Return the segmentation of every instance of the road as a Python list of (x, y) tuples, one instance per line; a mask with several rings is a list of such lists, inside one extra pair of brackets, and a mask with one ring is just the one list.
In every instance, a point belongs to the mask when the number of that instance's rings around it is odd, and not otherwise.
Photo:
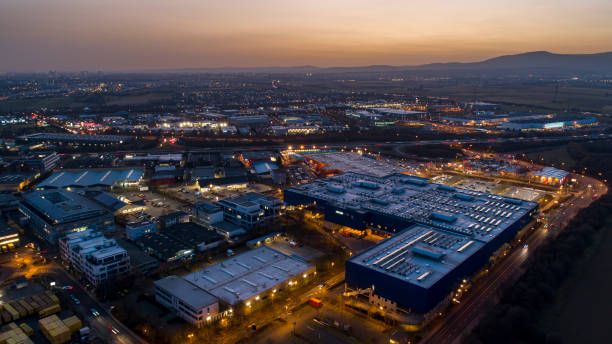
[[(249, 343), (260, 344), (285, 343), (341, 343), (351, 344), (364, 343), (381, 344), (389, 342), (389, 334), (384, 332), (389, 328), (379, 323), (364, 318), (364, 315), (358, 315), (341, 307), (339, 302), (331, 302), (340, 300), (339, 296), (344, 290), (344, 285), (341, 283), (335, 287), (319, 291), (319, 295), (312, 295), (323, 300), (323, 307), (315, 308), (307, 304), (296, 308), (284, 319), (275, 322), (249, 339)], [(343, 328), (344, 324), (350, 325), (346, 332)]]
[[(359, 142), (305, 145), (298, 147), (296, 146), (292, 149), (309, 149), (313, 147), (317, 149), (351, 149), (359, 147), (386, 146), (395, 146), (395, 151), (401, 153), (400, 146), (420, 146), (446, 144), (496, 143), (517, 142), (529, 142), (538, 143), (570, 140), (574, 141), (607, 139), (612, 138), (612, 134), (598, 134), (596, 135), (549, 136), (535, 137), (490, 138), (488, 139), (471, 139), (467, 138), (461, 139), (398, 141), (372, 142), (367, 142), (363, 141)], [(212, 153), (219, 152), (249, 151), (268, 150), (284, 150), (289, 148), (290, 144), (263, 146), (257, 146), (257, 142), (253, 142), (253, 146), (234, 146), (220, 147), (196, 148), (176, 147), (176, 149), (159, 149), (137, 150), (122, 150), (115, 152), (119, 154), (137, 154), (141, 153), (160, 154), (166, 154), (190, 152), (208, 152)], [(82, 153), (72, 153), (67, 155), (82, 155)]]
[[(114, 319), (107, 307), (97, 301), (82, 287), (80, 283), (63, 268), (60, 263), (54, 260), (57, 253), (53, 252), (48, 252), (41, 255), (46, 259), (46, 264), (37, 265), (33, 264), (34, 260), (38, 257), (38, 253), (32, 249), (21, 247), (18, 251), (19, 255), (19, 259), (13, 259), (11, 263), (16, 264), (23, 262), (27, 262), (26, 266), (27, 270), (15, 269), (10, 279), (22, 275), (27, 277), (38, 276), (46, 283), (55, 282), (55, 286), (53, 292), (66, 295), (67, 302), (71, 303), (71, 308), (82, 321), (85, 326), (89, 325), (98, 336), (107, 343), (119, 343), (123, 344), (140, 343), (147, 343), (120, 322)], [(78, 305), (69, 299), (70, 294), (80, 300)], [(101, 314), (97, 317), (94, 317), (91, 311), (93, 309), (97, 310)], [(111, 331), (110, 327), (116, 328), (120, 332), (116, 335)], [(64, 286), (69, 286), (73, 289), (63, 289)]]
[(486, 314), (486, 309), (495, 302), (498, 290), (507, 281), (517, 279), (522, 272), (522, 265), (526, 260), (530, 251), (534, 250), (545, 241), (548, 236), (556, 234), (581, 209), (586, 207), (598, 197), (607, 191), (607, 187), (602, 183), (592, 178), (573, 175), (579, 179), (580, 187), (572, 198), (565, 203), (570, 205), (560, 207), (548, 216), (555, 220), (549, 221), (549, 229), (539, 225), (534, 232), (526, 239), (527, 248), (518, 248), (513, 251), (490, 270), (488, 274), (475, 285), (472, 289), (463, 299), (459, 305), (452, 306), (449, 312), (436, 327), (432, 328), (423, 338), (421, 343), (434, 344), (461, 343), (463, 335), (469, 332), (478, 322), (481, 316)]

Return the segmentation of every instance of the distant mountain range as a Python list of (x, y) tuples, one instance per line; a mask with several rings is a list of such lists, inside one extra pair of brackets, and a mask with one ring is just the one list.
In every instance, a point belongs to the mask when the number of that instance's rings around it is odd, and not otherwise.
[(537, 51), (511, 55), (505, 55), (477, 62), (461, 62), (435, 63), (420, 65), (406, 65), (402, 66), (378, 65), (347, 67), (318, 67), (314, 66), (274, 67), (241, 68), (235, 67), (213, 68), (193, 68), (166, 70), (162, 72), (196, 73), (200, 72), (209, 73), (330, 73), (414, 72), (421, 73), (433, 72), (468, 73), (490, 73), (499, 74), (519, 72), (524, 73), (554, 74), (581, 73), (591, 73), (612, 75), (612, 52), (607, 52), (591, 54), (557, 54), (545, 51)]
[(607, 69), (612, 72), (612, 52), (608, 52), (591, 54), (557, 54), (545, 51), (537, 51), (513, 55), (505, 55), (478, 62), (468, 63), (436, 63), (419, 66), (416, 68), (429, 69), (529, 69), (533, 68), (540, 69), (575, 69), (579, 70), (590, 69)]

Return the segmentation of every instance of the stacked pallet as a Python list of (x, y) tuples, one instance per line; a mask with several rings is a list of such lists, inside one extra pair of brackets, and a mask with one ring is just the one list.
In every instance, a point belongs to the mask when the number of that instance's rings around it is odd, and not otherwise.
[(63, 323), (69, 328), (71, 332), (74, 332), (80, 330), (82, 326), (81, 320), (76, 316), (72, 316), (63, 320)]
[(50, 316), (46, 317), (39, 320), (39, 326), (42, 332), (49, 341), (53, 344), (61, 344), (65, 343), (69, 341), (71, 337), (71, 331), (55, 314)]
[(14, 323), (11, 323), (4, 327), (2, 332), (0, 334), (0, 344), (33, 344), (33, 342), (29, 339), (28, 334), (25, 333), (22, 328)]

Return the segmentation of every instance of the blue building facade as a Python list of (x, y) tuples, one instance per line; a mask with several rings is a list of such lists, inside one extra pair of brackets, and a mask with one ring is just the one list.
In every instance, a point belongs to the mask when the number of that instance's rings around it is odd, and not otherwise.
[(390, 175), (382, 178), (352, 173), (351, 172), (287, 189), (284, 194), (284, 202), (288, 205), (315, 205), (323, 210), (325, 220), (360, 230), (370, 229), (388, 233), (392, 236), (346, 262), (346, 283), (352, 287), (365, 289), (374, 286), (375, 294), (397, 303), (402, 308), (421, 313), (427, 313), (449, 294), (463, 278), (469, 277), (486, 263), (490, 256), (504, 244), (512, 240), (520, 230), (533, 220), (538, 208), (537, 203), (431, 183), (426, 179), (398, 174)]

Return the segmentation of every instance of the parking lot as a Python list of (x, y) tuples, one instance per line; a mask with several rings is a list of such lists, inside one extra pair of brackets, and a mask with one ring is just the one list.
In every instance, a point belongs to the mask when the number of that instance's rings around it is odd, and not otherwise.
[(547, 192), (530, 188), (511, 186), (505, 190), (501, 195), (509, 197), (517, 198), (522, 200), (529, 201), (537, 201), (545, 195), (547, 194)]
[(325, 254), (322, 252), (313, 248), (297, 243), (297, 245), (293, 242), (289, 240), (279, 240), (275, 240), (266, 245), (289, 256), (296, 255), (303, 258), (308, 261), (311, 261), (324, 256)]
[(122, 193), (116, 196), (128, 198), (126, 199), (132, 202), (145, 199), (145, 205), (146, 207), (142, 216), (147, 217), (148, 214), (151, 218), (159, 218), (159, 216), (174, 212), (180, 210), (189, 213), (191, 212), (191, 206), (185, 204), (174, 199), (152, 191), (136, 191), (134, 192)]
[(245, 187), (213, 187), (212, 189), (200, 191), (196, 184), (185, 186), (170, 187), (162, 190), (171, 196), (189, 204), (194, 204), (200, 201), (206, 201), (213, 202), (225, 198), (237, 196), (243, 193), (250, 192), (266, 193), (275, 190), (271, 187), (263, 184), (249, 184)]

